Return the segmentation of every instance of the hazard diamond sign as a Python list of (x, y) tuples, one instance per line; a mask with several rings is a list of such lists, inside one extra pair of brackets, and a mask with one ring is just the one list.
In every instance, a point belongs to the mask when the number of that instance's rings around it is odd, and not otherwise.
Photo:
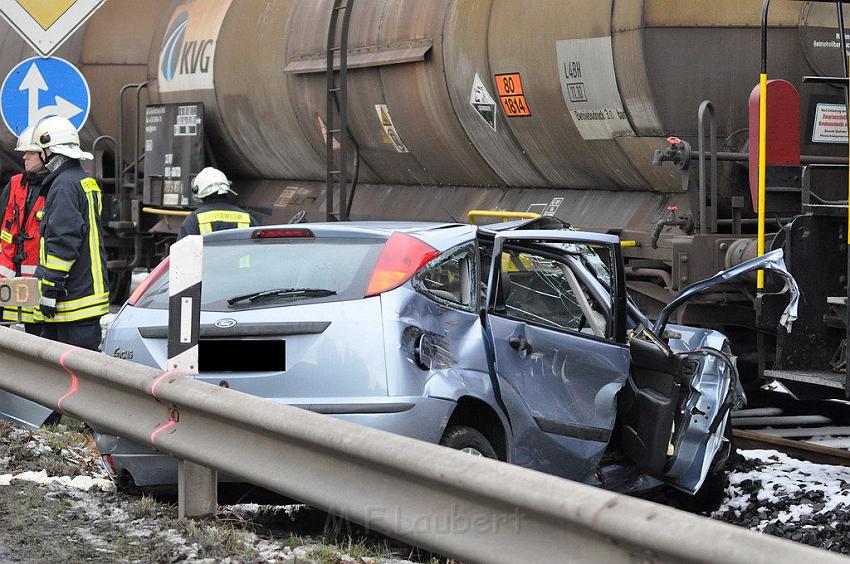
[(105, 0), (0, 0), (0, 14), (37, 52), (46, 57), (52, 53), (69, 37), (103, 4)]

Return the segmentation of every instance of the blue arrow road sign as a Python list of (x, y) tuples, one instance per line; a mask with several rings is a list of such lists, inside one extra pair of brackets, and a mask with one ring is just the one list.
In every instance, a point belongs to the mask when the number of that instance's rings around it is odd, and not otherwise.
[(57, 115), (68, 118), (77, 129), (81, 128), (88, 116), (90, 105), (90, 92), (84, 77), (77, 68), (70, 63), (57, 57), (43, 58), (35, 57), (21, 62), (9, 72), (0, 88), (0, 112), (6, 125), (16, 136), (29, 126), (46, 117)]

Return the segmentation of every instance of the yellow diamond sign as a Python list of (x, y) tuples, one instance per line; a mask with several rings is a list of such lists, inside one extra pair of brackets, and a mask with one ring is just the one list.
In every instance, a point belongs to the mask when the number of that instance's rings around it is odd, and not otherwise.
[(48, 56), (54, 51), (67, 39), (103, 4), (105, 0), (0, 0), (0, 14), (41, 56)]
[(24, 9), (44, 30), (48, 30), (68, 9), (74, 5), (75, 0), (16, 0)]

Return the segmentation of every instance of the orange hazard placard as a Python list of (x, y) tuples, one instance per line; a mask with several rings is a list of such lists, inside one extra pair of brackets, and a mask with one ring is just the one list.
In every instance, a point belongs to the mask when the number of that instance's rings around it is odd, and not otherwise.
[(527, 117), (532, 115), (526, 103), (525, 98), (522, 94), (517, 96), (506, 96), (500, 98), (504, 112), (508, 117)]
[(509, 117), (525, 117), (532, 116), (525, 97), (520, 73), (495, 74), (495, 80), (498, 94), (505, 114)]
[(500, 97), (518, 95), (523, 95), (524, 91), (522, 86), (521, 75), (518, 73), (511, 73), (509, 74), (499, 74), (495, 75), (497, 90)]

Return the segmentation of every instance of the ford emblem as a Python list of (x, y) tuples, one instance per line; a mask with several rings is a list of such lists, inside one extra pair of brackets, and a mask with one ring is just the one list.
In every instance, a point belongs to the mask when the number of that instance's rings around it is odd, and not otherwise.
[(236, 325), (237, 321), (231, 318), (224, 318), (216, 321), (214, 325), (219, 328), (225, 329), (230, 328)]

